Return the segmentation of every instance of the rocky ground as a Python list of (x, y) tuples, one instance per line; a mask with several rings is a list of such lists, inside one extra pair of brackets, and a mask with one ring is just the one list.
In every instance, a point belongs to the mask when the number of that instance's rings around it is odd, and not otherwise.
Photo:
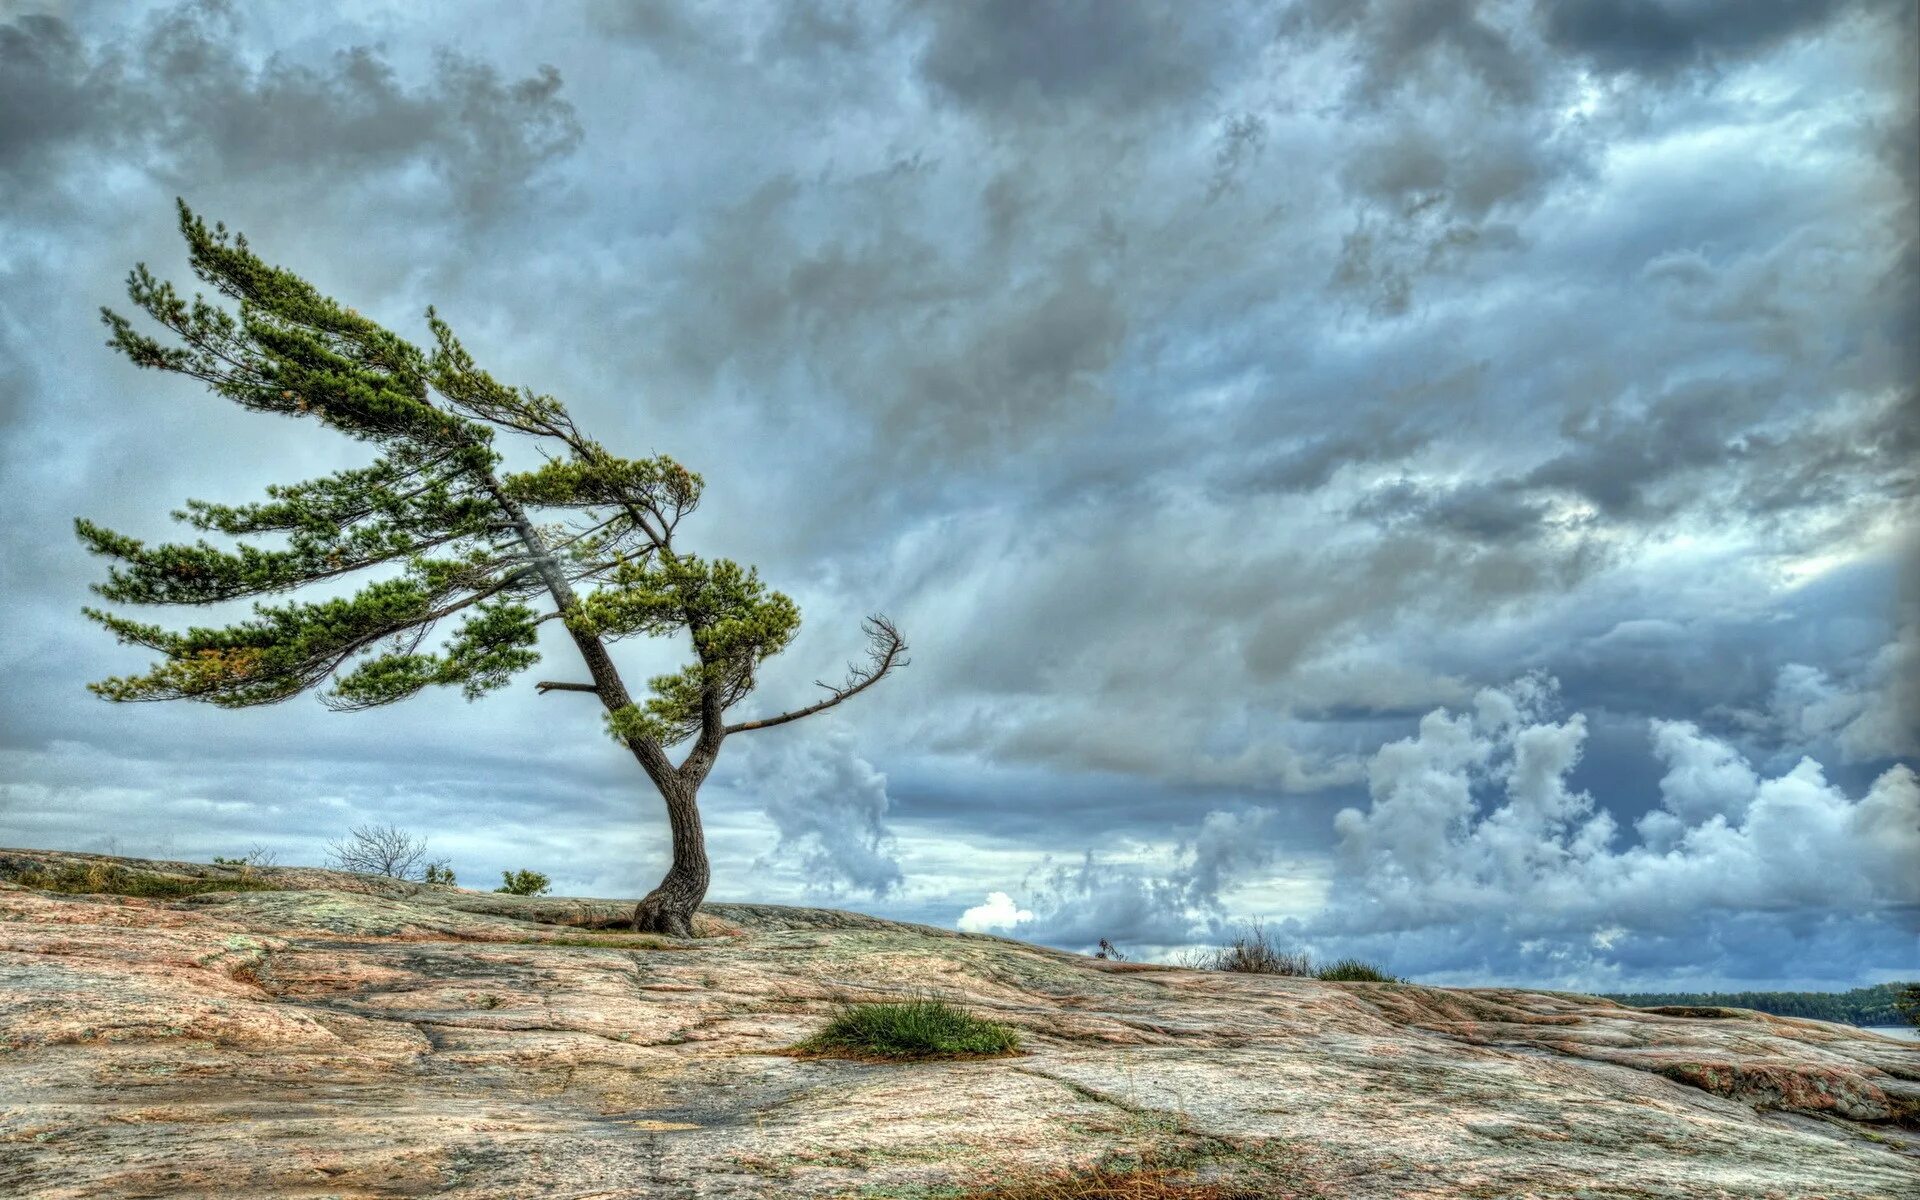
[[(52, 892), (0, 882), (0, 1195), (30, 1197), (815, 1197), (926, 1198), (978, 1194), (1067, 1165), (1145, 1163), (1257, 1197), (1920, 1197), (1920, 1048), (1843, 1027), (1732, 1010), (1633, 1010), (1581, 995), (1253, 977), (1103, 962), (1038, 947), (822, 910), (712, 904), (698, 940), (679, 944), (611, 930), (632, 902), (519, 898), (298, 869), (255, 870), (0, 850), (0, 881), (99, 874), (104, 886), (214, 878), (275, 890), (219, 891), (178, 899)], [(933, 992), (1021, 1030), (1029, 1053), (999, 1060), (891, 1065), (786, 1056), (837, 1002)]]

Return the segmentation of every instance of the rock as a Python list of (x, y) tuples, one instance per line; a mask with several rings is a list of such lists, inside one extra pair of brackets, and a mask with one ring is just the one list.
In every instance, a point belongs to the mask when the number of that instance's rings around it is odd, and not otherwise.
[[(1637, 1010), (1574, 994), (1238, 976), (1095, 960), (1015, 942), (817, 909), (711, 904), (689, 943), (619, 932), (632, 901), (513, 897), (287, 867), (255, 870), (0, 850), (0, 880), (101, 866), (196, 886), (241, 878), (280, 890), (214, 891), (182, 898), (55, 894), (0, 881), (0, 1195), (57, 1198), (116, 1196), (904, 1197), (1005, 1182), (1066, 1164), (1135, 1163), (1272, 1197), (1570, 1196), (1848, 1198), (1920, 1196), (1920, 1048), (1840, 1026), (1723, 1009)], [(891, 1065), (783, 1056), (842, 1000), (939, 994), (1022, 1031), (1027, 1054), (999, 1060)]]

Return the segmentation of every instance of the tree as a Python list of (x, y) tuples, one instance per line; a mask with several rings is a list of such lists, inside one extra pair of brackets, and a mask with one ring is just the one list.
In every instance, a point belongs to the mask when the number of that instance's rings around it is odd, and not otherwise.
[(497, 893), (525, 896), (537, 896), (546, 894), (550, 889), (552, 883), (546, 874), (535, 871), (524, 869), (510, 872), (503, 871), (503, 886), (493, 890)]
[(427, 860), (427, 842), (389, 824), (354, 826), (347, 836), (328, 845), (328, 864), (340, 870), (432, 884), (452, 884), (455, 876), (446, 859)]
[[(582, 658), (588, 681), (539, 682), (537, 690), (597, 696), (609, 734), (632, 755), (665, 803), (671, 835), (672, 867), (634, 911), (636, 928), (686, 937), (710, 878), (696, 796), (728, 736), (786, 724), (843, 703), (907, 662), (902, 636), (885, 617), (868, 618), (869, 658), (817, 703), (774, 716), (729, 723), (726, 714), (753, 690), (761, 664), (787, 646), (800, 625), (797, 607), (749, 568), (682, 549), (675, 534), (702, 497), (702, 478), (668, 457), (620, 458), (583, 434), (558, 399), (496, 381), (429, 308), (430, 349), (415, 346), (255, 255), (244, 238), (207, 225), (181, 202), (178, 221), (197, 277), (239, 308), (183, 295), (139, 265), (129, 276), (129, 298), (166, 332), (152, 337), (105, 309), (112, 345), (138, 366), (188, 376), (248, 410), (314, 420), (378, 449), (372, 465), (269, 489), (265, 501), (237, 506), (192, 500), (175, 516), (200, 530), (234, 537), (277, 536), (275, 545), (146, 544), (82, 519), (75, 524), (86, 547), (115, 561), (98, 593), (115, 602), (198, 605), (284, 593), (385, 567), (351, 595), (255, 606), (251, 620), (178, 632), (89, 608), (88, 615), (126, 642), (160, 653), (149, 673), (92, 684), (98, 694), (115, 701), (190, 699), (232, 708), (276, 703), (331, 681), (320, 695), (334, 709), (357, 710), (393, 703), (431, 686), (458, 687), (471, 700), (502, 687), (537, 661), (540, 627), (558, 621)], [(622, 637), (684, 635), (693, 659), (680, 671), (650, 679), (650, 695), (636, 703), (608, 649)], [(534, 469), (509, 472), (494, 439), (501, 432), (531, 440), (547, 457)], [(433, 646), (428, 638), (449, 619), (458, 625)], [(667, 749), (692, 741), (677, 764)]]

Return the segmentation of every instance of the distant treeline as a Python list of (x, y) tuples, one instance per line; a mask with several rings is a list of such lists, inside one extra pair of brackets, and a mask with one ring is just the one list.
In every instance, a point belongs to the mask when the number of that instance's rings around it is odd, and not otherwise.
[(1719, 993), (1656, 993), (1606, 994), (1606, 998), (1637, 1007), (1680, 1006), (1714, 1006), (1750, 1009), (1775, 1015), (1816, 1019), (1862, 1026), (1898, 1026), (1909, 1021), (1896, 1007), (1896, 997), (1903, 984), (1889, 983), (1842, 992), (1792, 992), (1754, 991)]

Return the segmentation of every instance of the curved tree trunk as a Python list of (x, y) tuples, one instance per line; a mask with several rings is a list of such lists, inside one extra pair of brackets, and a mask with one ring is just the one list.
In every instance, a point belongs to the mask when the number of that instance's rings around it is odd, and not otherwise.
[(693, 937), (691, 921), (709, 886), (710, 871), (697, 804), (697, 788), (683, 784), (660, 787), (667, 807), (672, 836), (673, 858), (670, 868), (658, 886), (636, 904), (633, 920), (635, 930), (683, 938)]

